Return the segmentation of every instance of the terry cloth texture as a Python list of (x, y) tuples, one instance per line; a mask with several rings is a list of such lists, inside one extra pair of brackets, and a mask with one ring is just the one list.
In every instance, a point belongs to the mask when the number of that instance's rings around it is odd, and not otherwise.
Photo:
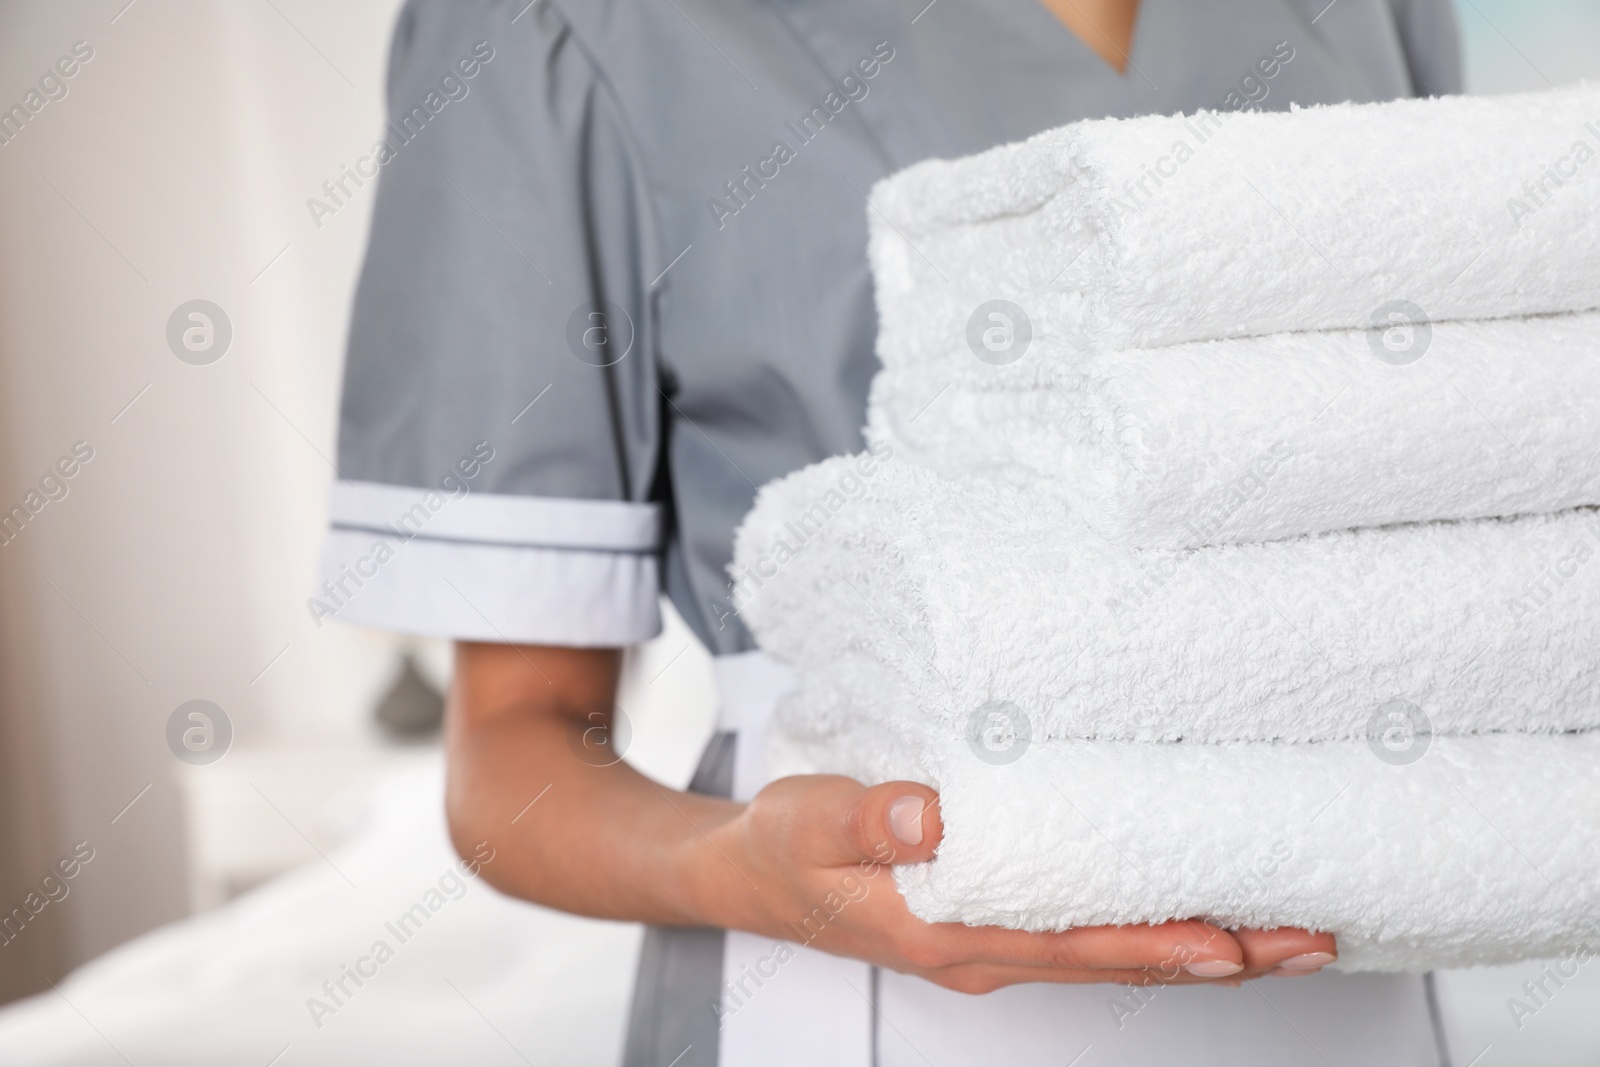
[[(897, 705), (896, 724), (916, 724), (915, 707), (893, 686), (840, 692), (836, 701), (857, 713), (840, 732), (801, 739), (779, 731), (774, 754), (784, 773), (839, 772), (870, 781), (912, 777), (938, 787), (944, 832), (936, 861), (895, 870), (911, 911), (922, 919), (1039, 930), (1199, 916), (1229, 928), (1295, 926), (1335, 933), (1341, 970), (1401, 971), (1478, 965), (1557, 956), (1600, 940), (1600, 733), (1456, 737), (1415, 735), (1391, 748), (1358, 740), (1317, 743), (1152, 744), (1058, 740), (1019, 742), (1014, 733), (996, 733), (982, 755), (964, 735), (879, 727), (865, 713), (870, 706)], [(819, 669), (791, 699), (791, 708), (834, 683)]]
[(1600, 87), (1489, 97), (1452, 97), (1294, 109), (1078, 122), (964, 159), (924, 161), (880, 182), (873, 190), (870, 245), (884, 339), (879, 352), (886, 365), (918, 357), (925, 346), (963, 335), (968, 314), (984, 301), (1007, 298), (1025, 309), (1035, 338), (1054, 338), (1068, 351), (1105, 351), (1293, 330), (1369, 327), (1389, 301), (1407, 300), (1432, 321), (1580, 310), (1600, 306), (1600, 214), (1593, 211), (1595, 145), (1600, 143)]
[(1600, 503), (1600, 313), (1424, 324), (1403, 335), (1414, 348), (1392, 363), (1376, 331), (1322, 331), (1193, 343), (1073, 360), (1054, 343), (1037, 341), (1025, 360), (1003, 367), (979, 362), (963, 342), (918, 362), (889, 363), (874, 382), (868, 437), (892, 443), (900, 456), (950, 474), (982, 473), (1028, 487), (1035, 506), (1068, 509), (1109, 539), (1147, 547), (1177, 547), (1278, 538), (1356, 526), (1527, 513)]
[(1585, 187), (1600, 138), (1600, 89), (1079, 124), (959, 161), (921, 163), (875, 187), (870, 252), (879, 297), (881, 370), (869, 404), (868, 453), (828, 460), (767, 485), (736, 537), (731, 586), (742, 617), (765, 651), (796, 669), (799, 687), (778, 705), (768, 736), (772, 770), (922, 780), (939, 789), (945, 832), (935, 861), (896, 871), (910, 908), (923, 919), (1038, 929), (1204, 917), (1230, 927), (1302, 926), (1335, 933), (1345, 969), (1404, 970), (1493, 963), (1593, 949), (1600, 927), (1600, 533), (1600, 222)]
[[(886, 674), (920, 716), (955, 731), (990, 701), (1010, 702), (1033, 720), (1035, 737), (1205, 741), (1361, 739), (1375, 711), (1397, 700), (1415, 706), (1437, 732), (1562, 731), (1600, 725), (1600, 519), (1592, 508), (1525, 517), (1340, 531), (1292, 540), (1181, 551), (1135, 549), (1111, 543), (1017, 488), (981, 479), (947, 479), (901, 459), (879, 457), (863, 471), (862, 456), (825, 461), (764, 487), (736, 538), (732, 576), (743, 617), (766, 651), (800, 671), (847, 674), (860, 662)], [(804, 708), (834, 726), (865, 709)]]
[[(797, 668), (801, 686), (781, 702), (769, 733), (769, 765), (778, 773), (840, 772), (870, 782), (910, 777), (939, 789), (945, 834), (934, 862), (896, 870), (903, 894), (919, 918), (1039, 930), (1203, 916), (1229, 927), (1303, 926), (1335, 933), (1346, 970), (1412, 970), (1558, 955), (1600, 936), (1600, 730), (1595, 658), (1600, 527), (1591, 508), (1517, 519), (1418, 524), (1189, 551), (1139, 550), (1110, 544), (1002, 483), (946, 479), (880, 450), (874, 457), (837, 457), (766, 486), (738, 536), (733, 573), (744, 617), (767, 651)], [(1133, 596), (1127, 617), (1110, 606)]]

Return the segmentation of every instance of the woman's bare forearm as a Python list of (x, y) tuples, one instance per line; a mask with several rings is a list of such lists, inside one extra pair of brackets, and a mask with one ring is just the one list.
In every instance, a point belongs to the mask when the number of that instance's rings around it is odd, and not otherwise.
[(1232, 981), (1272, 973), (1308, 973), (1335, 958), (1333, 936), (1288, 929), (1228, 932), (1196, 921), (1038, 933), (921, 921), (910, 914), (887, 867), (932, 860), (943, 834), (936, 793), (918, 782), (889, 782), (870, 787), (836, 775), (795, 776), (769, 783), (748, 805), (665, 789), (613, 757), (605, 743), (621, 659), (617, 651), (460, 644), (446, 728), (449, 757), (447, 804), (453, 843), (502, 892), (567, 911), (597, 917), (667, 924), (698, 924), (746, 930), (919, 975), (951, 989), (977, 993), (1023, 982), (1138, 982)]
[(452, 838), (464, 856), (488, 842), (495, 859), (482, 867), (482, 876), (505, 893), (563, 910), (598, 917), (671, 924), (715, 922), (725, 878), (707, 864), (708, 835), (738, 815), (742, 807), (724, 800), (667, 789), (609, 755), (607, 742), (620, 661), (617, 651), (460, 643), (446, 726), (449, 759), (447, 805)]

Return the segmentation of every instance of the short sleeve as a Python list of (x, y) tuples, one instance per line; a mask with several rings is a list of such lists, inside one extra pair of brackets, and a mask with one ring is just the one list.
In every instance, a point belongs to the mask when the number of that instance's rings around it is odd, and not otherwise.
[(552, 3), (412, 1), (399, 17), (390, 60), (388, 119), (379, 142), (325, 192), (331, 210), (376, 182), (373, 226), (352, 314), (340, 415), (338, 471), (312, 615), (387, 629), (477, 640), (591, 646), (631, 645), (657, 633), (663, 510), (656, 488), (660, 419), (647, 269), (655, 255), (645, 184), (626, 125), (595, 66)]
[(1462, 48), (1455, 6), (1452, 0), (1393, 0), (1396, 22), (1409, 70), (1414, 94), (1420, 97), (1458, 94), (1464, 91)]

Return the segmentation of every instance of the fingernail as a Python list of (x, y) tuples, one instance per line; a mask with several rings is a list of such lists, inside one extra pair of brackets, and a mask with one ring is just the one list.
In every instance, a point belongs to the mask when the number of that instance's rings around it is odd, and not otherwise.
[(1310, 973), (1333, 962), (1337, 958), (1332, 953), (1317, 951), (1290, 957), (1281, 961), (1277, 966), (1277, 970), (1299, 973)]
[(894, 836), (907, 845), (917, 845), (923, 841), (922, 815), (925, 807), (924, 801), (920, 797), (908, 796), (896, 800), (889, 809), (889, 823)]
[(1184, 969), (1191, 975), (1208, 978), (1217, 978), (1226, 977), (1237, 973), (1243, 969), (1242, 964), (1227, 960), (1212, 960), (1188, 964)]

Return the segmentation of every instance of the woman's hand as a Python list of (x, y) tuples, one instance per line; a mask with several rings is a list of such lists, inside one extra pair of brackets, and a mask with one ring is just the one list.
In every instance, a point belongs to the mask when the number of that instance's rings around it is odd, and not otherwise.
[(479, 858), (479, 876), (508, 894), (578, 914), (664, 924), (703, 924), (741, 929), (865, 960), (963, 991), (981, 992), (1020, 982), (1235, 982), (1266, 973), (1310, 973), (1333, 958), (1333, 937), (1294, 930), (1226, 932), (1196, 921), (1038, 933), (922, 922), (910, 915), (886, 867), (931, 859), (942, 832), (933, 790), (905, 781), (868, 788), (845, 777), (809, 776), (774, 781), (748, 805), (662, 787), (618, 759), (596, 759), (586, 738), (608, 730), (620, 658), (615, 650), (459, 644), (457, 667), (446, 724), (449, 765), (447, 804), (452, 838), (463, 857)]
[(1227, 983), (1268, 974), (1311, 974), (1334, 959), (1334, 937), (1295, 929), (1228, 931), (1197, 921), (1035, 933), (948, 923), (928, 924), (910, 915), (887, 867), (931, 859), (942, 832), (935, 791), (916, 783), (896, 782), (869, 788), (841, 776), (807, 776), (782, 779), (766, 787), (740, 815), (710, 833), (699, 861), (706, 875), (707, 908), (716, 922), (910, 973), (955, 990), (976, 994), (1023, 982)]

